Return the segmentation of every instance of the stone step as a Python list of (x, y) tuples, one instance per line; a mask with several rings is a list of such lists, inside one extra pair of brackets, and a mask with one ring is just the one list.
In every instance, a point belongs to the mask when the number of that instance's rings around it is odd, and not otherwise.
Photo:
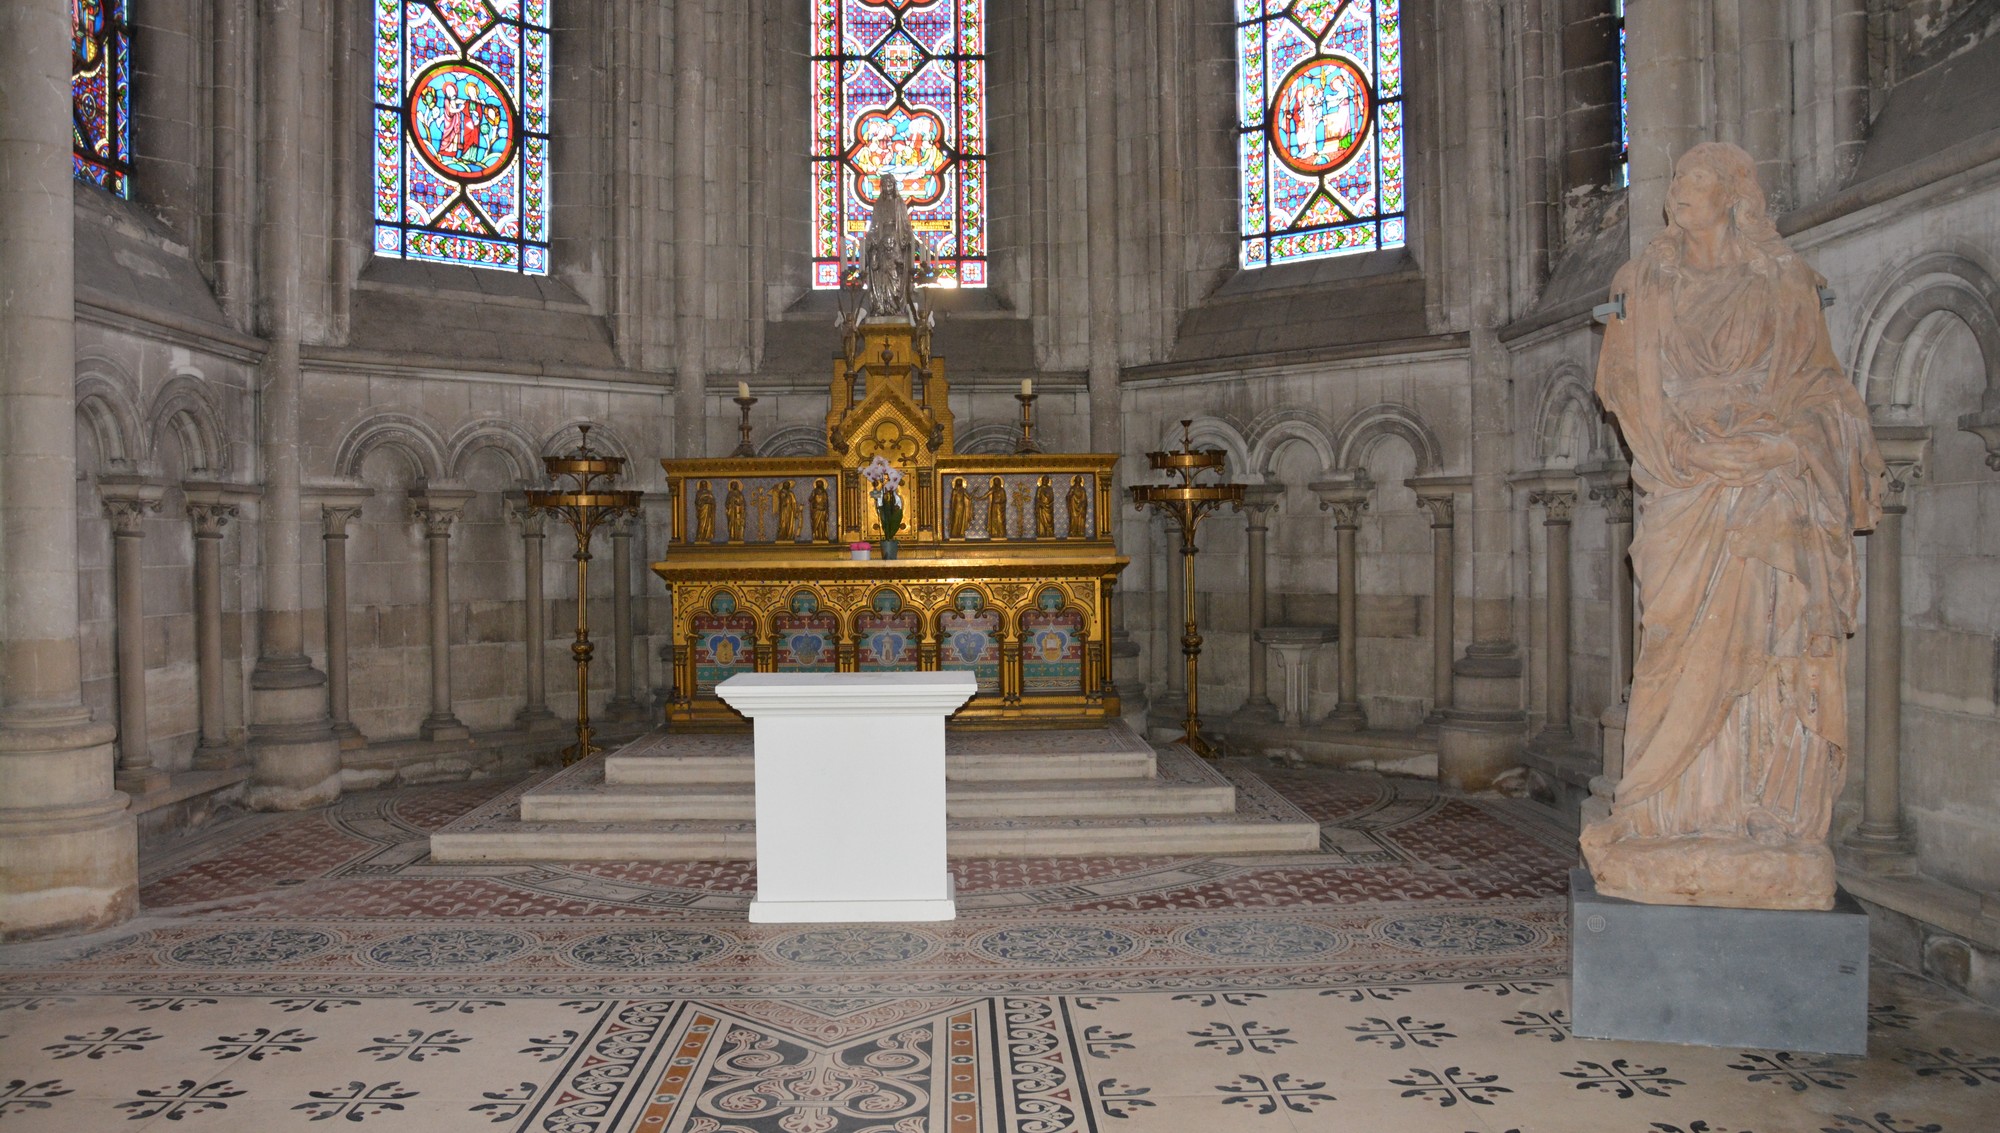
[[(1029, 782), (1051, 780), (1150, 780), (1158, 767), (1153, 749), (1120, 722), (1106, 728), (1002, 733), (947, 732), (946, 775), (953, 782)], [(706, 734), (654, 733), (606, 756), (604, 782), (618, 786), (656, 786), (710, 784), (750, 784), (754, 778), (752, 739), (748, 734)]]
[[(948, 785), (946, 810), (949, 818), (1231, 814), (1235, 809), (1234, 788), (1226, 784), (1189, 785), (1120, 778), (1105, 780), (1072, 780), (952, 782)], [(635, 822), (693, 820), (749, 820), (755, 817), (754, 793), (747, 782), (650, 785), (604, 784), (589, 790), (527, 795), (521, 799), (520, 816), (526, 822)]]

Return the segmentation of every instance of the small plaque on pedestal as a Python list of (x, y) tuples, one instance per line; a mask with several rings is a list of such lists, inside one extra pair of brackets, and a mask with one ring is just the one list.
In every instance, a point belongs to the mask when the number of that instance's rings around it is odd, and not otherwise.
[(1840, 1054), (1867, 1053), (1868, 922), (1866, 912), (1843, 890), (1830, 911), (1769, 910), (1645, 904), (1599, 895), (1587, 869), (1571, 870), (1572, 1033), (1578, 1037), (1751, 1047)]

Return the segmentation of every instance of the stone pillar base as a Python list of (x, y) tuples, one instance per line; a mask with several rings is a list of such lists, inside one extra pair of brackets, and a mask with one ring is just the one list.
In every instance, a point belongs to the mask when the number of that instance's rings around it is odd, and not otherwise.
[[(563, 730), (564, 722), (545, 706), (537, 709), (523, 709), (516, 713), (513, 723), (516, 728), (522, 731), (536, 734), (557, 732)], [(664, 690), (656, 690), (656, 699), (664, 706)]]
[(1499, 777), (1520, 763), (1523, 721), (1518, 713), (1453, 710), (1446, 712), (1438, 727), (1439, 783), (1450, 791), (1476, 792), (1492, 789)]
[(367, 737), (351, 723), (342, 721), (334, 723), (332, 728), (339, 749), (343, 751), (358, 750), (365, 748), (368, 742)]
[(136, 798), (164, 790), (171, 785), (171, 773), (157, 767), (149, 766), (145, 768), (118, 771), (115, 776), (114, 785), (116, 789)]
[(128, 920), (137, 910), (137, 832), (127, 797), (112, 787), (114, 729), (79, 717), (45, 726), (0, 725), (0, 796), (7, 804), (0, 812), (0, 943), (95, 931)]
[(452, 741), (469, 739), (471, 735), (470, 729), (452, 714), (428, 716), (420, 725), (420, 734), (424, 740), (439, 741)]
[(604, 715), (607, 720), (613, 722), (633, 722), (648, 719), (650, 714), (640, 702), (633, 698), (626, 698), (622, 700), (614, 699), (605, 704)]
[(197, 770), (220, 770), (239, 766), (242, 759), (242, 749), (234, 746), (209, 746), (204, 744), (196, 748), (191, 757), (191, 768)]
[(249, 748), (253, 771), (243, 795), (244, 805), (255, 810), (298, 810), (324, 806), (336, 800), (341, 792), (341, 747), (328, 718), (326, 677), (301, 658), (261, 662), (252, 676), (252, 720)]

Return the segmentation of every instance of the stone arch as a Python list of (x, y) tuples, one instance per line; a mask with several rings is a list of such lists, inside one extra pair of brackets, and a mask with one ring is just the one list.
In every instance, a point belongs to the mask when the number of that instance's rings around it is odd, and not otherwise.
[(182, 370), (162, 386), (154, 398), (147, 415), (148, 460), (157, 465), (160, 439), (169, 431), (178, 439), (184, 467), (178, 470), (184, 476), (221, 476), (228, 468), (228, 452), (219, 423), (220, 416), (208, 391), (204, 377), (199, 371)]
[(1020, 435), (1020, 425), (1011, 423), (985, 423), (957, 432), (954, 439), (955, 452), (964, 455), (1012, 455), (1018, 446)]
[(769, 434), (757, 447), (759, 457), (827, 456), (826, 434), (823, 426), (807, 425), (790, 425), (778, 429)]
[(1261, 415), (1248, 429), (1255, 438), (1251, 445), (1247, 473), (1261, 482), (1269, 482), (1275, 476), (1274, 463), (1277, 451), (1287, 443), (1296, 441), (1307, 445), (1318, 458), (1320, 475), (1331, 475), (1337, 468), (1337, 451), (1329, 428), (1319, 415), (1308, 410), (1280, 409)]
[(128, 473), (138, 471), (133, 447), (134, 441), (142, 435), (136, 414), (120, 385), (102, 373), (94, 370), (80, 375), (75, 382), (76, 416), (94, 437), (102, 471)]
[[(1192, 418), (1186, 434), (1188, 444), (1195, 449), (1219, 448), (1227, 454), (1226, 475), (1239, 482), (1247, 482), (1262, 471), (1251, 462), (1251, 448), (1240, 431), (1228, 421), (1217, 417), (1197, 416)], [(1167, 422), (1162, 447), (1169, 450), (1180, 448), (1184, 440), (1179, 417)]]
[(447, 465), (445, 456), (446, 446), (436, 430), (419, 418), (402, 413), (382, 413), (369, 418), (350, 430), (336, 449), (335, 462), (336, 475), (348, 479), (360, 480), (362, 461), (376, 448), (387, 446), (399, 450), (409, 458), (419, 477), (427, 481), (442, 479)]
[(1335, 448), (1335, 471), (1357, 470), (1365, 463), (1368, 452), (1373, 446), (1389, 436), (1400, 437), (1416, 454), (1418, 475), (1433, 475), (1443, 470), (1442, 448), (1434, 432), (1413, 409), (1397, 403), (1381, 403), (1358, 411), (1340, 429)]
[(526, 429), (512, 422), (495, 418), (475, 420), (458, 429), (449, 442), (444, 466), (450, 478), (460, 479), (464, 478), (466, 463), (478, 451), (491, 450), (499, 452), (509, 464), (515, 479), (522, 482), (539, 481), (543, 471), (534, 437)]
[(1855, 381), (1873, 413), (1915, 412), (1922, 403), (1920, 352), (1935, 344), (1937, 320), (1948, 315), (1962, 321), (1977, 342), (1985, 367), (1985, 400), (1990, 407), (2000, 408), (2000, 279), (1972, 257), (1952, 252), (1936, 252), (1919, 257), (1891, 273), (1869, 308), (1855, 358)]
[[(629, 447), (616, 429), (601, 422), (585, 418), (578, 418), (556, 429), (542, 441), (538, 451), (544, 456), (566, 455), (575, 450), (582, 436), (580, 427), (587, 425), (590, 429), (589, 437), (594, 452), (627, 460), (627, 474), (633, 471), (631, 452)], [(538, 458), (534, 465), (537, 475), (541, 471)]]
[[(1564, 363), (1556, 368), (1544, 386), (1537, 406), (1534, 431), (1535, 458), (1537, 467), (1574, 466), (1607, 455), (1611, 446), (1605, 415), (1580, 367), (1573, 363)], [(1568, 437), (1579, 434), (1583, 451), (1569, 453)]]

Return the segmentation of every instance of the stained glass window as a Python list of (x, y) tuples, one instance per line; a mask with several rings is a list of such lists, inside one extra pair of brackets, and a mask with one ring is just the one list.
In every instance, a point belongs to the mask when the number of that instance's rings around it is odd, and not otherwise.
[(1618, 115), (1619, 144), (1614, 174), (1616, 186), (1629, 186), (1629, 75), (1626, 0), (1614, 0), (1614, 13), (1617, 41)]
[(813, 287), (837, 287), (843, 252), (851, 256), (871, 214), (882, 174), (895, 175), (916, 233), (930, 245), (941, 285), (976, 287), (987, 284), (987, 201), (984, 0), (812, 0)]
[(375, 38), (374, 129), (374, 250), (379, 255), (541, 274), (548, 272), (550, 0), (374, 0)]
[(73, 168), (76, 178), (105, 187), (122, 197), (129, 196), (131, 163), (130, 114), (131, 33), (128, 18), (128, 0), (70, 0), (72, 31)]
[(1399, 0), (1235, 0), (1239, 81), (1239, 141), (1242, 267), (1247, 268), (1403, 246), (1406, 242), (1403, 71)]

